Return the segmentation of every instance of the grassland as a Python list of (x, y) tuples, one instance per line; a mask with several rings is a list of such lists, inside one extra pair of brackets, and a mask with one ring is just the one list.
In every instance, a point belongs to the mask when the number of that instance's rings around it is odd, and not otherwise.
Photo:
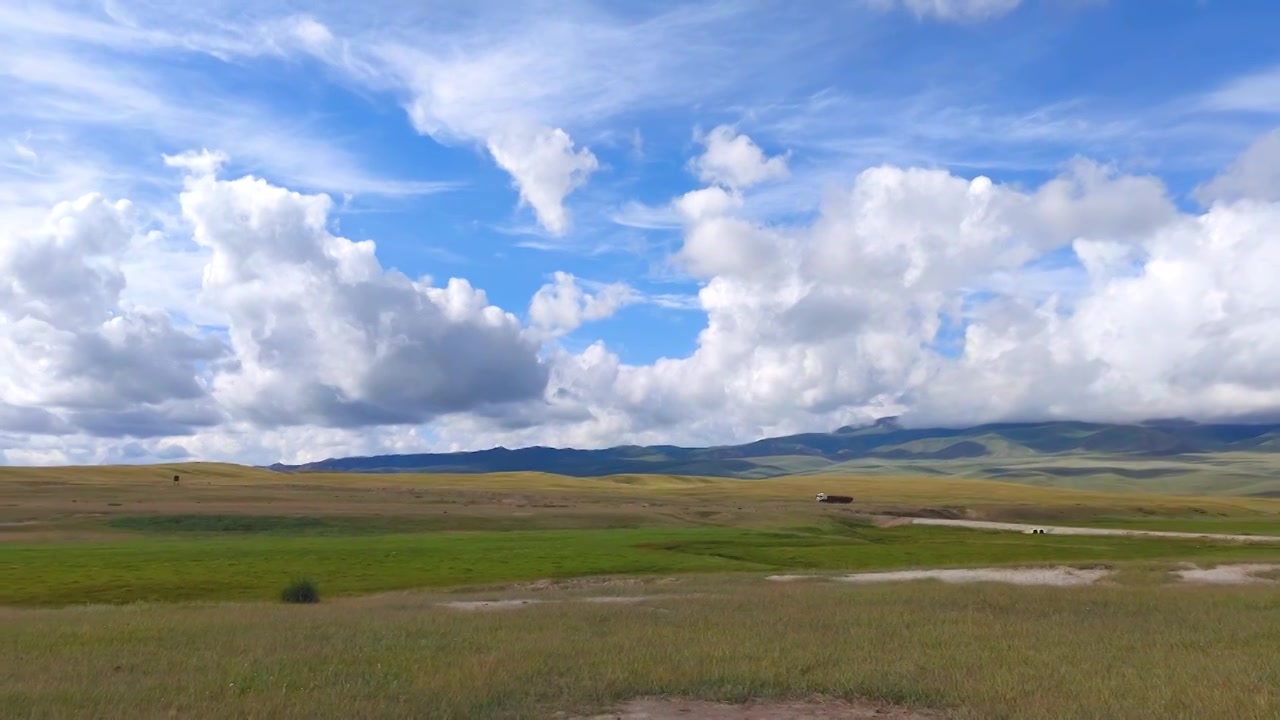
[(330, 595), (351, 595), (410, 588), (440, 588), (527, 580), (620, 574), (659, 575), (696, 572), (783, 572), (797, 570), (860, 570), (911, 567), (951, 567), (1019, 563), (1091, 563), (1145, 560), (1280, 560), (1280, 548), (1141, 538), (1052, 536), (1045, 538), (1014, 534), (927, 527), (882, 528), (835, 525), (774, 531), (711, 527), (569, 531), (456, 532), (377, 536), (287, 537), (268, 533), (264, 536), (177, 538), (100, 543), (0, 544), (0, 604), (18, 605), (268, 599), (295, 576), (315, 578)]
[[(752, 698), (823, 696), (865, 698), (943, 709), (955, 718), (1272, 718), (1280, 714), (1280, 665), (1270, 661), (1280, 640), (1280, 599), (1273, 591), (1252, 589), (1086, 588), (1021, 588), (920, 583), (896, 586), (779, 585), (722, 578), (691, 579), (662, 587), (663, 596), (630, 605), (555, 601), (508, 611), (464, 612), (441, 607), (435, 595), (412, 593), (329, 602), (309, 608), (274, 605), (150, 606), (0, 612), (0, 714), (5, 717), (192, 718), (356, 718), (361, 717), (550, 718), (558, 711), (586, 712), (637, 696), (664, 695), (734, 701)], [(561, 592), (543, 592), (543, 600), (564, 599)]]
[[(154, 468), (0, 470), (0, 607), (0, 717), (547, 717), (556, 710), (595, 710), (638, 695), (669, 695), (734, 700), (749, 697), (859, 697), (944, 709), (954, 717), (1273, 717), (1280, 713), (1280, 671), (1273, 662), (1280, 597), (1271, 586), (1213, 589), (1172, 584), (1166, 572), (1180, 562), (1280, 561), (1280, 547), (1147, 538), (1030, 535), (877, 523), (876, 516), (899, 514), (1219, 532), (1277, 533), (1280, 500), (1252, 497), (1205, 497), (1078, 491), (978, 480), (902, 476), (802, 477), (757, 481), (637, 475), (584, 479), (532, 474), (466, 475), (283, 475), (232, 466), (189, 465)], [(1058, 563), (1119, 568), (1115, 583), (1105, 587), (1039, 588), (923, 583), (867, 587), (822, 583), (775, 584), (764, 576), (782, 573)], [(446, 599), (527, 597), (530, 592), (547, 602), (505, 612), (464, 612), (440, 606)], [(303, 575), (318, 582), (324, 602), (317, 606), (283, 606), (274, 600), (287, 582)], [(635, 604), (582, 603), (584, 594), (644, 593)], [(522, 582), (591, 578), (583, 588), (532, 590)], [(851, 494), (853, 506), (821, 506), (811, 499), (818, 490)]]
[(982, 478), (1042, 487), (1104, 492), (1257, 497), (1280, 497), (1280, 454), (1258, 452), (1232, 452), (1147, 458), (1119, 455), (1002, 455), (997, 453), (987, 457), (937, 460), (901, 460), (859, 459), (833, 465), (810, 467), (799, 464), (791, 471), (821, 475), (844, 474), (883, 476), (911, 475), (942, 478)]

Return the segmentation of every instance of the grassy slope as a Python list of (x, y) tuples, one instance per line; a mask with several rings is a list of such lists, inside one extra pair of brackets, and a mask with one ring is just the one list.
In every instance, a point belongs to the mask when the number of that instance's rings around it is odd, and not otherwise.
[[(876, 502), (927, 502), (935, 504), (964, 504), (1031, 503), (1049, 505), (1188, 507), (1195, 506), (1229, 509), (1261, 508), (1265, 511), (1280, 510), (1280, 501), (1205, 492), (1200, 496), (1171, 497), (1145, 492), (1142, 485), (1103, 489), (1043, 487), (1020, 482), (896, 473), (884, 465), (874, 465), (878, 473), (852, 472), (854, 463), (830, 472), (815, 472), (753, 482), (711, 477), (630, 474), (590, 478), (579, 478), (540, 473), (448, 474), (359, 474), (325, 473), (284, 474), (234, 465), (194, 463), (140, 467), (121, 466), (37, 468), (0, 468), (0, 491), (47, 487), (101, 489), (111, 496), (138, 490), (149, 496), (170, 486), (171, 475), (181, 474), (183, 488), (272, 487), (276, 488), (449, 489), (617, 494), (631, 489), (642, 495), (656, 493), (702, 497), (810, 500), (817, 491), (857, 493), (860, 498)], [(947, 469), (962, 467), (966, 461), (941, 461), (931, 464)], [(1070, 467), (1089, 467), (1095, 460), (1081, 459)], [(1198, 471), (1206, 475), (1219, 467), (1201, 466)]]
[(1280, 456), (1266, 453), (1220, 453), (1197, 458), (1186, 457), (1147, 459), (1098, 455), (1022, 457), (1011, 453), (987, 458), (947, 460), (901, 461), (866, 459), (849, 461), (824, 468), (803, 470), (799, 473), (881, 475), (926, 474), (934, 476), (991, 479), (1047, 487), (1106, 492), (1136, 492), (1219, 496), (1280, 495)]
[[(1275, 472), (1280, 460), (1273, 452), (1280, 425), (1262, 426), (1202, 425), (1168, 422), (1135, 426), (1064, 422), (1043, 423), (983, 425), (962, 429), (903, 429), (890, 424), (864, 429), (843, 428), (835, 433), (811, 433), (764, 439), (738, 446), (715, 448), (628, 447), (586, 451), (544, 448), (484, 451), (456, 456), (353, 458), (317, 463), (308, 469), (375, 471), (379, 468), (467, 467), (476, 472), (511, 470), (553, 470), (580, 477), (626, 472), (707, 475), (748, 479), (802, 472), (837, 472), (849, 468), (879, 467), (894, 473), (962, 472), (971, 476), (996, 477), (1043, 484), (1068, 484), (1098, 488), (1107, 483), (1154, 479), (1141, 466), (1157, 455), (1175, 465), (1159, 477), (1167, 484), (1156, 491), (1198, 494), (1224, 492), (1280, 492)], [(1219, 483), (1201, 487), (1191, 476), (1204, 460), (1213, 459), (1216, 476), (1234, 475), (1230, 490)], [(1082, 459), (1097, 464), (1087, 476), (1075, 465)], [(941, 458), (973, 458), (950, 466), (934, 464)], [(832, 464), (843, 458), (860, 458), (848, 466)]]

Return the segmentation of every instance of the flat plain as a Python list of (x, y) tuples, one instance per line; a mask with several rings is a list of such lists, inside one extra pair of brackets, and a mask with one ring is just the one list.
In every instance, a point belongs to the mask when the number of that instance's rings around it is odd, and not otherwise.
[[(5, 469), (0, 478), (0, 645), (0, 716), (15, 717), (575, 717), (641, 702), (652, 717), (660, 702), (755, 701), (751, 717), (781, 717), (799, 701), (849, 713), (896, 712), (902, 717), (1274, 717), (1280, 714), (1276, 572), (1280, 545), (1143, 537), (1045, 535), (912, 525), (901, 518), (924, 517), (1261, 535), (1280, 535), (1280, 501), (1267, 498), (1086, 491), (970, 479), (909, 476), (801, 476), (752, 481), (671, 476), (562, 477), (542, 474), (432, 475), (282, 474), (224, 464), (136, 468)], [(853, 582), (853, 572), (989, 568), (956, 581)], [(1078, 584), (1016, 585), (989, 578), (1020, 573), (1095, 573)], [(300, 576), (319, 585), (321, 604), (283, 605), (279, 591)], [(1251, 569), (1237, 584), (1182, 579), (1237, 575), (1212, 568), (1241, 564)], [(851, 506), (826, 506), (812, 500), (819, 491), (852, 495)]]

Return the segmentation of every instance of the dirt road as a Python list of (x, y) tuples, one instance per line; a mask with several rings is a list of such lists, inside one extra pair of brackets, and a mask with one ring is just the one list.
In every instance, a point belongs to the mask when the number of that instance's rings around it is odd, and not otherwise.
[(1071, 535), (1106, 535), (1163, 537), (1179, 539), (1202, 539), (1262, 543), (1280, 543), (1280, 536), (1219, 534), (1165, 531), (1055, 526), (970, 520), (922, 518), (912, 518), (911, 523), (917, 525), (949, 526), (1020, 532), (1028, 532), (1034, 529), (1043, 530), (1045, 534)]

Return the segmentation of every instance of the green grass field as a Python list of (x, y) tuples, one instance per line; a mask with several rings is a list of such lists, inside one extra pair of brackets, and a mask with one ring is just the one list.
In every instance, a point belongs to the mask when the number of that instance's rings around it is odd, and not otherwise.
[(411, 588), (429, 588), (615, 574), (666, 574), (700, 572), (767, 572), (947, 567), (1020, 563), (1087, 563), (1144, 560), (1280, 560), (1280, 547), (1250, 546), (1150, 538), (1039, 536), (928, 527), (873, 528), (834, 524), (807, 530), (771, 531), (724, 528), (693, 528), (422, 533), (418, 534), (289, 537), (269, 530), (260, 535), (237, 533), (238, 537), (168, 537), (104, 543), (0, 544), (0, 604), (27, 605), (268, 599), (294, 576), (310, 577), (332, 595), (350, 595)]
[[(723, 699), (824, 697), (871, 700), (939, 709), (954, 717), (1276, 717), (1280, 712), (1274, 656), (1280, 595), (1272, 585), (1212, 588), (1178, 584), (1168, 572), (1182, 563), (1280, 562), (1280, 546), (1138, 537), (1036, 535), (902, 524), (887, 519), (902, 514), (1203, 532), (1277, 534), (1280, 502), (1274, 499), (1088, 492), (966, 479), (905, 477), (802, 477), (757, 481), (635, 475), (593, 479), (514, 474), (478, 476), (280, 475), (230, 466), (0, 470), (0, 607), (0, 717), (548, 717), (559, 711), (595, 711), (640, 695)], [(934, 582), (856, 586), (825, 580), (775, 584), (766, 575), (915, 568), (1061, 565), (1117, 568), (1111, 583), (1088, 587), (947, 586)], [(440, 605), (452, 599), (543, 599), (512, 611), (460, 611)], [(300, 576), (317, 582), (323, 602), (314, 606), (282, 605), (280, 590)], [(812, 501), (815, 491), (851, 493), (853, 506), (823, 506)], [(587, 602), (620, 593), (646, 596), (633, 604)]]

